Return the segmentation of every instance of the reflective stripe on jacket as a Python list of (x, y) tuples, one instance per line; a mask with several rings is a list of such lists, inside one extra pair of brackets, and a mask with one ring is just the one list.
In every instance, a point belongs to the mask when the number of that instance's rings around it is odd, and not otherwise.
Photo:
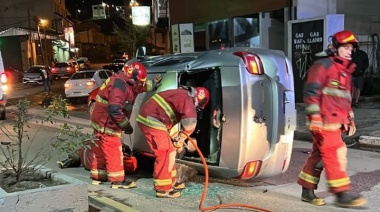
[(316, 61), (309, 69), (307, 79), (304, 85), (303, 95), (305, 106), (306, 115), (320, 114), (323, 120), (323, 129), (328, 130), (337, 130), (344, 124), (348, 124), (350, 118), (353, 118), (353, 113), (351, 107), (351, 75), (355, 68), (355, 64), (348, 60), (337, 56), (331, 56), (333, 57), (324, 58)]

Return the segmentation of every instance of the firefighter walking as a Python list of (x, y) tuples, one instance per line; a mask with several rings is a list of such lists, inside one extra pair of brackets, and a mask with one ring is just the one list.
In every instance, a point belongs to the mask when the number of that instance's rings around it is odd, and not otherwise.
[(197, 120), (197, 110), (202, 110), (207, 104), (210, 98), (208, 90), (203, 87), (182, 87), (177, 89), (163, 91), (156, 94), (149, 99), (142, 107), (136, 120), (142, 133), (144, 134), (149, 145), (155, 156), (154, 173), (153, 172), (154, 184), (154, 188), (156, 192), (156, 197), (165, 198), (175, 198), (181, 196), (180, 190), (185, 188), (184, 183), (176, 183), (176, 178), (175, 159), (177, 150), (182, 150), (183, 146), (183, 140), (187, 137), (183, 135), (178, 142), (173, 143), (169, 134), (169, 130), (175, 125), (180, 123), (182, 132), (188, 135), (192, 134), (196, 128)]
[(355, 35), (351, 31), (345, 30), (336, 33), (332, 37), (332, 45), (334, 50), (334, 54), (315, 62), (309, 69), (307, 79), (305, 83), (303, 95), (308, 122), (308, 125), (313, 137), (313, 144), (312, 151), (306, 161), (297, 181), (302, 187), (302, 201), (308, 202), (314, 205), (325, 205), (324, 199), (317, 197), (313, 191), (317, 189), (322, 170), (325, 170), (329, 191), (336, 196), (336, 205), (342, 207), (357, 207), (365, 205), (366, 201), (361, 195), (350, 192), (351, 188), (351, 182), (346, 170), (347, 160), (347, 148), (342, 139), (342, 132), (352, 136), (356, 131), (353, 112), (351, 108), (351, 75), (355, 69), (355, 65), (351, 60), (352, 49), (358, 46), (358, 41)]
[(100, 88), (97, 95), (94, 108), (90, 118), (92, 126), (95, 132), (96, 136), (100, 141), (99, 147), (93, 147), (94, 158), (91, 165), (90, 176), (95, 186), (107, 180), (111, 182), (111, 188), (117, 189), (120, 188), (132, 188), (136, 187), (135, 182), (125, 180), (125, 176), (123, 164), (123, 158), (121, 138), (122, 131), (126, 134), (131, 134), (133, 129), (129, 121), (134, 101), (138, 94), (144, 91), (144, 87), (147, 77), (147, 71), (141, 63), (135, 62), (127, 66), (121, 71), (115, 74), (106, 80)]

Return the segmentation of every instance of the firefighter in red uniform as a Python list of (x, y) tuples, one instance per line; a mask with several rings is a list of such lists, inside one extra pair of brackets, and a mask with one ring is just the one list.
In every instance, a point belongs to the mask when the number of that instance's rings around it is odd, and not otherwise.
[(313, 136), (313, 144), (312, 151), (306, 161), (297, 181), (302, 187), (302, 201), (309, 202), (314, 205), (325, 205), (324, 199), (317, 197), (314, 192), (317, 188), (323, 168), (325, 169), (328, 187), (330, 192), (336, 195), (336, 205), (342, 207), (358, 207), (363, 205), (367, 202), (361, 195), (350, 192), (351, 188), (351, 182), (346, 170), (347, 160), (347, 148), (341, 137), (343, 131), (350, 136), (354, 134), (356, 130), (354, 122), (354, 116), (351, 106), (351, 75), (354, 70), (355, 64), (351, 60), (352, 49), (358, 45), (358, 41), (355, 36), (351, 31), (345, 30), (336, 33), (332, 37), (332, 43), (334, 50), (334, 54), (322, 59), (316, 61), (309, 69), (307, 79), (305, 83), (303, 95), (308, 122), (308, 126)]
[[(177, 89), (163, 91), (156, 94), (147, 101), (142, 107), (136, 120), (142, 133), (144, 133), (147, 141), (155, 156), (155, 161), (153, 177), (154, 179), (154, 188), (156, 191), (156, 197), (167, 198), (175, 198), (181, 195), (180, 190), (185, 188), (184, 183), (176, 183), (176, 178), (175, 159), (177, 150), (181, 150), (184, 146), (180, 145), (173, 146), (169, 131), (174, 125), (180, 123), (182, 132), (190, 135), (195, 130), (197, 122), (197, 110), (204, 109), (208, 102), (210, 97), (207, 89), (203, 87), (182, 87)], [(182, 142), (186, 136), (180, 133)]]
[(145, 89), (141, 89), (147, 80), (147, 71), (141, 63), (135, 62), (127, 66), (125, 66), (123, 70), (107, 79), (100, 88), (97, 95), (95, 105), (91, 117), (91, 124), (99, 141), (99, 147), (92, 147), (95, 156), (92, 162), (92, 168), (90, 171), (90, 176), (93, 180), (93, 184), (96, 185), (108, 180), (111, 182), (111, 188), (117, 189), (120, 188), (133, 188), (137, 186), (134, 182), (125, 180), (123, 164), (122, 144), (120, 139), (122, 131), (126, 134), (131, 134), (133, 129), (129, 121), (133, 104), (138, 94)]

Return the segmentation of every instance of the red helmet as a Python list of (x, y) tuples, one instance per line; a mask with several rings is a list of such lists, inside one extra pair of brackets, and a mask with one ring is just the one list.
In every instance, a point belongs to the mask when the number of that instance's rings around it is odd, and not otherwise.
[(344, 30), (336, 33), (332, 36), (332, 43), (335, 48), (337, 48), (341, 46), (342, 45), (347, 44), (351, 44), (355, 47), (357, 47), (359, 43), (359, 42), (357, 39), (357, 38), (353, 32), (349, 30)]
[(132, 63), (123, 67), (124, 72), (128, 78), (134, 79), (137, 80), (142, 83), (145, 83), (147, 78), (147, 71), (143, 64), (142, 64), (138, 62), (134, 62)]
[(195, 88), (197, 104), (197, 108), (202, 109), (204, 109), (207, 104), (208, 104), (210, 97), (209, 91), (204, 87), (197, 87)]

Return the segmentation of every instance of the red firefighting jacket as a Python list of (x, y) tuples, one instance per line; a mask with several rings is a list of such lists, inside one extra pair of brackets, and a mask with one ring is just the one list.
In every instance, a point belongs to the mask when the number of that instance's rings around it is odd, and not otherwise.
[(101, 86), (96, 97), (95, 106), (90, 118), (91, 124), (94, 130), (106, 134), (121, 137), (121, 132), (125, 130), (125, 129), (128, 124), (134, 102), (138, 93), (135, 92), (136, 88), (136, 84), (133, 80), (126, 78), (125, 74), (121, 72), (114, 75), (107, 79)]
[(177, 123), (181, 122), (182, 130), (189, 135), (195, 130), (197, 119), (197, 115), (195, 105), (195, 101), (194, 97), (190, 96), (188, 91), (184, 89), (180, 88), (178, 89), (168, 90), (160, 92), (151, 97), (142, 107), (136, 120), (140, 123), (155, 129), (162, 130), (166, 131), (172, 128)]
[(305, 105), (306, 114), (309, 115), (320, 114), (323, 121), (323, 130), (336, 130), (341, 128), (342, 124), (349, 124), (350, 119), (354, 118), (351, 106), (351, 75), (355, 68), (355, 64), (349, 60), (336, 56), (329, 56), (331, 57), (324, 58), (317, 61), (311, 66), (308, 72), (308, 76), (304, 86), (303, 96)]

